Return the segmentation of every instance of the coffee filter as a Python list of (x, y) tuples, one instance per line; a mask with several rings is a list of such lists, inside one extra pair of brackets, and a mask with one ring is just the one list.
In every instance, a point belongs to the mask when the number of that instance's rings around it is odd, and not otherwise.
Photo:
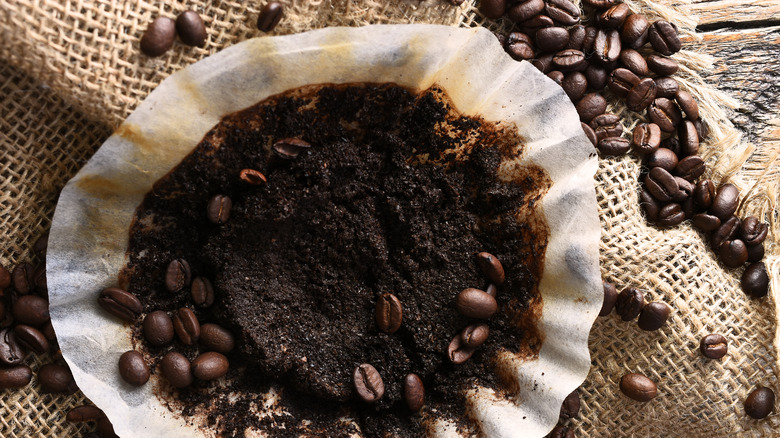
[[(599, 224), (593, 177), (597, 168), (596, 151), (582, 132), (577, 113), (562, 89), (527, 62), (516, 62), (505, 54), (495, 37), (483, 28), (463, 29), (431, 25), (380, 25), (357, 28), (331, 28), (288, 36), (259, 38), (245, 41), (186, 68), (163, 81), (111, 136), (78, 174), (63, 188), (51, 228), (47, 258), (50, 312), (62, 352), (81, 390), (107, 414), (119, 436), (215, 436), (215, 432), (202, 427), (206, 420), (198, 415), (185, 417), (172, 412), (156, 394), (161, 387), (158, 374), (140, 389), (122, 382), (117, 370), (118, 356), (133, 347), (130, 326), (119, 323), (96, 305), (99, 290), (117, 284), (117, 275), (126, 263), (128, 233), (135, 210), (156, 181), (178, 164), (223, 117), (278, 93), (312, 83), (390, 82), (422, 91), (435, 84), (445, 90), (459, 112), (516, 127), (527, 148), (521, 157), (544, 168), (553, 184), (539, 205), (550, 231), (540, 289), (542, 303), (538, 326), (544, 340), (538, 357), (529, 359), (505, 353), (496, 361), (499, 371), (514, 383), (500, 393), (476, 387), (465, 398), (470, 416), (467, 427), (435, 416), (435, 405), (425, 420), (431, 436), (455, 436), (477, 432), (490, 437), (542, 437), (557, 423), (562, 399), (584, 381), (589, 369), (588, 334), (602, 304), (602, 289), (598, 263)], [(257, 402), (259, 414), (280, 409), (273, 392)]]

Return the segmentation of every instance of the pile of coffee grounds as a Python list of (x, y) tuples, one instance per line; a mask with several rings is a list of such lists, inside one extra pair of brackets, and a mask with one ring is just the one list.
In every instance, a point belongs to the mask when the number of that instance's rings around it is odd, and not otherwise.
[[(119, 282), (143, 301), (146, 312), (191, 307), (201, 323), (214, 322), (234, 331), (239, 348), (228, 356), (232, 365), (227, 385), (201, 382), (178, 392), (175, 400), (186, 415), (207, 409), (210, 423), (225, 436), (241, 436), (248, 427), (273, 432), (274, 436), (347, 433), (351, 427), (339, 418), (350, 414), (364, 436), (420, 436), (422, 416), (410, 412), (403, 400), (403, 377), (410, 372), (420, 376), (426, 388), (426, 412), (455, 419), (464, 418), (463, 390), (479, 385), (499, 390), (504, 386), (492, 360), (502, 350), (534, 357), (543, 339), (534, 324), (541, 302), (537, 292), (548, 234), (540, 214), (533, 207), (551, 184), (541, 168), (517, 167), (498, 176), (501, 162), (522, 158), (522, 140), (513, 129), (458, 114), (442, 90), (434, 87), (419, 94), (391, 83), (306, 86), (268, 99), (222, 120), (181, 164), (157, 182), (138, 209), (130, 234), (127, 266)], [(474, 260), (479, 251), (494, 253), (504, 266), (508, 280), (498, 291), (499, 312), (487, 321), (491, 337), (465, 364), (453, 365), (445, 354), (451, 339), (474, 320), (459, 315), (452, 301), (462, 289), (488, 287)], [(166, 291), (164, 280), (167, 264), (178, 257), (188, 261), (194, 275), (211, 279), (217, 296), (213, 307), (195, 308), (188, 289), (175, 293)], [(360, 363), (370, 363), (379, 371), (387, 388), (383, 399), (365, 404), (356, 396), (351, 374)], [(401, 328), (391, 335), (379, 331), (374, 320), (377, 298), (391, 292), (401, 301), (404, 313)], [(268, 388), (276, 388), (286, 413), (257, 419), (249, 412)], [(217, 226), (205, 214), (209, 199), (218, 193), (233, 200), (229, 221)], [(283, 138), (302, 139), (312, 145), (291, 160), (272, 153), (272, 144)], [(177, 343), (168, 347), (143, 346), (155, 363), (170, 349), (194, 358), (199, 349)], [(249, 185), (238, 177), (242, 169), (254, 169), (266, 175), (267, 185)]]

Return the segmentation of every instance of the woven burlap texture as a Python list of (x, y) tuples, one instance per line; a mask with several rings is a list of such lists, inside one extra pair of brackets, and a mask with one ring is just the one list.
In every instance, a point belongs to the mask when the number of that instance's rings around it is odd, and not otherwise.
[[(741, 403), (752, 388), (760, 383), (778, 391), (775, 339), (775, 291), (780, 260), (777, 249), (778, 151), (769, 145), (747, 145), (727, 120), (727, 111), (738, 104), (703, 82), (697, 72), (714, 61), (689, 50), (675, 55), (683, 64), (680, 82), (698, 98), (712, 134), (702, 151), (715, 182), (735, 182), (745, 195), (739, 214), (755, 214), (772, 224), (766, 260), (774, 283), (769, 298), (749, 299), (739, 290), (739, 270), (723, 270), (706, 244), (707, 237), (685, 225), (666, 231), (647, 225), (638, 206), (640, 159), (634, 155), (601, 160), (596, 183), (602, 224), (601, 259), (603, 276), (621, 288), (630, 285), (644, 289), (647, 299), (667, 301), (675, 310), (664, 329), (647, 333), (613, 315), (597, 320), (591, 335), (592, 371), (581, 389), (583, 408), (578, 419), (570, 423), (578, 437), (679, 437), (774, 436), (780, 425), (777, 414), (759, 422), (745, 417)], [(6, 266), (32, 259), (30, 245), (49, 225), (58, 192), (111, 132), (162, 79), (185, 66), (234, 43), (263, 34), (253, 26), (263, 2), (124, 2), (113, 0), (62, 2), (58, 0), (0, 0), (0, 153), (0, 228), (5, 250), (0, 255), (0, 262)], [(472, 0), (456, 8), (440, 0), (386, 2), (370, 0), (313, 0), (286, 2), (286, 16), (274, 33), (293, 33), (326, 26), (416, 22), (485, 27), (506, 32), (511, 26), (503, 21), (488, 22), (479, 16)], [(5, 391), (1, 404), (0, 436), (17, 438), (38, 436), (67, 437), (82, 435), (90, 427), (65, 423), (66, 410), (85, 401), (83, 396), (42, 395), (36, 381), (23, 390)], [(205, 48), (189, 48), (177, 42), (168, 54), (152, 60), (140, 54), (137, 44), (146, 26), (157, 16), (173, 17), (187, 8), (201, 12), (210, 32)], [(621, 375), (639, 371), (658, 381), (660, 397), (647, 404), (634, 403), (622, 396), (617, 388)], [(632, 9), (674, 21), (688, 37), (687, 50), (696, 46), (695, 19), (664, 2), (630, 2)], [(713, 331), (729, 338), (729, 355), (721, 361), (703, 360), (697, 350), (700, 337)], [(625, 116), (625, 126), (630, 129), (640, 119), (614, 99), (609, 109)], [(53, 359), (45, 357), (28, 359), (34, 369)]]

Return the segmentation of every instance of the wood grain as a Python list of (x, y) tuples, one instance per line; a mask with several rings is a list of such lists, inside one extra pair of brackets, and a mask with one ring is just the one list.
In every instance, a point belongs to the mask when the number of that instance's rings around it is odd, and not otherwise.
[(705, 29), (709, 29), (726, 26), (745, 26), (760, 27), (764, 24), (780, 24), (780, 1), (776, 0), (693, 0), (692, 4), (681, 6), (692, 14), (699, 16), (699, 26)]

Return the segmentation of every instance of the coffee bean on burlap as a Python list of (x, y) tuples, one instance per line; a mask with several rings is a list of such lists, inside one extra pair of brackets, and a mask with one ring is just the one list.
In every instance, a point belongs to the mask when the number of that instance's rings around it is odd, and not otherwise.
[(355, 368), (353, 375), (353, 380), (354, 386), (359, 397), (366, 402), (376, 402), (384, 396), (385, 386), (381, 376), (374, 366), (367, 364), (362, 364)]
[(551, 61), (553, 66), (563, 72), (566, 72), (578, 70), (586, 65), (586, 57), (582, 51), (571, 49), (566, 49), (552, 55)]
[(707, 179), (702, 179), (697, 182), (694, 192), (694, 197), (696, 204), (699, 208), (706, 209), (710, 207), (715, 196), (715, 185), (711, 180)]
[(563, 82), (565, 76), (563, 72), (555, 70), (548, 73), (547, 72), (547, 76), (560, 86), (562, 86)]
[(54, 393), (71, 394), (76, 392), (78, 388), (69, 369), (61, 365), (55, 364), (45, 364), (38, 369), (38, 380), (44, 393)]
[(628, 397), (636, 401), (643, 402), (648, 402), (657, 396), (657, 386), (652, 380), (642, 374), (636, 373), (631, 373), (623, 376), (619, 384), (621, 392)]
[(650, 70), (660, 76), (670, 76), (674, 74), (678, 71), (679, 67), (678, 63), (674, 60), (668, 57), (652, 54), (647, 57), (646, 61), (649, 69)]
[(658, 201), (665, 202), (672, 201), (678, 190), (678, 185), (677, 181), (673, 175), (661, 167), (653, 167), (648, 173), (644, 181), (645, 187)]
[(659, 127), (653, 123), (641, 123), (636, 126), (633, 132), (632, 143), (634, 150), (641, 155), (647, 155), (655, 152), (659, 148), (661, 140), (661, 132)]
[(756, 262), (750, 264), (745, 270), (741, 278), (741, 285), (744, 292), (753, 297), (759, 298), (767, 295), (769, 287), (769, 279), (765, 264), (762, 262)]
[(620, 97), (626, 97), (633, 87), (640, 82), (640, 78), (635, 74), (629, 70), (624, 68), (617, 68), (610, 73), (607, 85), (612, 92)]
[(12, 277), (11, 272), (0, 263), (0, 296), (2, 296), (2, 292), (10, 286), (12, 282)]
[(607, 104), (605, 98), (596, 93), (589, 93), (577, 102), (575, 106), (582, 122), (588, 123), (594, 119), (597, 116), (605, 113)]
[(150, 374), (149, 366), (146, 363), (141, 352), (130, 350), (121, 355), (118, 362), (119, 373), (124, 381), (134, 386), (142, 386), (149, 380)]
[(701, 339), (700, 344), (700, 351), (703, 356), (709, 359), (720, 359), (726, 355), (728, 350), (728, 344), (726, 339), (723, 335), (717, 334), (708, 334)]
[(648, 38), (654, 50), (664, 55), (668, 56), (679, 51), (681, 48), (681, 42), (679, 38), (676, 26), (664, 20), (658, 20), (652, 24), (649, 30)]
[(551, 18), (546, 15), (538, 14), (523, 22), (518, 24), (522, 32), (528, 35), (534, 35), (539, 30), (543, 28), (555, 26), (555, 22)]
[(590, 141), (593, 145), (594, 147), (597, 146), (598, 140), (594, 130), (587, 124), (583, 122), (581, 122), (581, 126), (586, 136)]
[(560, 84), (570, 99), (575, 102), (584, 96), (588, 86), (587, 79), (583, 73), (575, 71), (566, 74)]
[(49, 304), (47, 300), (41, 297), (32, 295), (25, 295), (18, 298), (13, 304), (12, 310), (14, 318), (16, 322), (33, 326), (38, 327), (50, 320), (49, 309)]
[(659, 210), (657, 224), (664, 227), (672, 227), (678, 225), (684, 221), (686, 217), (685, 211), (680, 203), (670, 203), (665, 205)]
[(703, 231), (713, 231), (719, 228), (721, 224), (720, 219), (715, 216), (704, 213), (701, 213), (693, 215), (692, 220), (692, 224), (697, 228)]
[(567, 46), (569, 38), (569, 33), (567, 29), (562, 27), (552, 26), (554, 27), (549, 27), (540, 29), (536, 32), (535, 37), (536, 47), (543, 52), (557, 52), (563, 50)]
[(33, 291), (34, 285), (34, 268), (29, 262), (20, 262), (13, 270), (11, 275), (13, 286), (17, 294), (24, 295), (28, 294)]
[(597, 148), (602, 155), (607, 156), (617, 156), (625, 154), (631, 148), (631, 143), (628, 139), (620, 137), (610, 137), (600, 140), (597, 145)]
[(559, 424), (555, 426), (547, 437), (548, 438), (574, 438), (575, 436), (573, 430)]
[(678, 163), (678, 157), (674, 152), (667, 148), (659, 147), (656, 151), (649, 154), (646, 158), (646, 165), (651, 169), (657, 167), (659, 167), (671, 173)]
[(207, 36), (206, 28), (203, 20), (198, 13), (192, 10), (188, 10), (180, 14), (177, 18), (175, 23), (177, 33), (184, 44), (192, 46), (203, 47)]
[(661, 205), (644, 187), (640, 193), (640, 205), (643, 209), (647, 217), (650, 222), (657, 222), (659, 214), (661, 207)]
[(32, 282), (36, 293), (44, 298), (48, 299), (48, 285), (46, 273), (46, 269), (45, 264), (41, 264), (34, 270), (32, 278)]
[(596, 135), (598, 141), (599, 141), (605, 138), (622, 136), (624, 129), (620, 122), (620, 117), (614, 114), (602, 114), (595, 117), (590, 123), (590, 125), (593, 129)]
[(104, 412), (95, 406), (89, 405), (80, 405), (70, 409), (66, 416), (66, 420), (73, 423), (93, 421), (97, 421), (105, 416)]
[[(647, 62), (643, 56), (636, 50), (628, 48), (624, 48), (620, 53), (619, 60), (624, 66), (639, 76), (648, 76), (650, 73)], [(655, 83), (653, 83), (653, 89), (655, 89)]]
[(719, 250), (723, 243), (733, 239), (738, 233), (741, 222), (738, 217), (733, 216), (725, 221), (721, 221), (721, 225), (711, 234), (711, 245), (714, 249)]
[(602, 65), (606, 65), (611, 63), (617, 61), (621, 52), (622, 48), (620, 40), (620, 36), (617, 30), (612, 30), (600, 29), (597, 34), (594, 43), (594, 58), (596, 62)]
[(604, 67), (591, 64), (586, 69), (584, 73), (588, 82), (588, 85), (593, 89), (597, 91), (603, 90), (607, 86), (609, 79), (609, 72)]
[(140, 49), (146, 55), (152, 57), (160, 56), (172, 47), (175, 37), (176, 26), (173, 19), (166, 17), (158, 17), (150, 24), (140, 41)]
[(621, 40), (625, 46), (633, 49), (637, 49), (643, 46), (647, 41), (650, 24), (647, 18), (644, 14), (632, 14), (627, 17), (621, 29)]
[(703, 160), (698, 155), (692, 155), (684, 158), (678, 162), (673, 171), (674, 174), (690, 182), (692, 182), (699, 178), (706, 171), (706, 166)]
[(31, 351), (39, 354), (43, 354), (49, 350), (49, 342), (45, 335), (38, 329), (29, 325), (19, 324), (13, 328), (16, 339), (25, 350)]
[(710, 213), (720, 218), (722, 221), (734, 214), (739, 204), (739, 190), (732, 184), (724, 184), (719, 187), (709, 211)]
[(774, 410), (775, 394), (771, 389), (766, 387), (759, 386), (751, 392), (745, 400), (744, 405), (745, 411), (747, 415), (755, 419), (762, 419), (768, 416)]
[(755, 216), (749, 216), (743, 219), (739, 230), (739, 234), (743, 241), (749, 246), (763, 243), (768, 233), (768, 225), (759, 221)]
[(545, 11), (549, 17), (550, 17), (556, 22), (566, 26), (572, 26), (580, 22), (581, 14), (579, 7), (569, 0), (545, 0)]
[(98, 304), (105, 310), (113, 315), (118, 317), (124, 321), (129, 322), (133, 321), (136, 317), (142, 313), (143, 307), (140, 301), (135, 295), (118, 288), (111, 287), (102, 290), (98, 298)]
[(661, 130), (669, 133), (674, 132), (682, 119), (681, 111), (673, 101), (662, 97), (660, 98), (656, 98), (647, 110), (649, 116), (653, 123), (657, 124)]
[(560, 414), (560, 418), (564, 420), (574, 418), (578, 415), (580, 408), (580, 398), (577, 388), (565, 398), (562, 404)]
[(7, 366), (12, 366), (21, 364), (26, 357), (26, 353), (21, 345), (18, 341), (15, 334), (11, 328), (5, 328), (0, 331), (0, 364)]
[(671, 99), (675, 98), (679, 89), (679, 83), (674, 79), (670, 77), (658, 77), (653, 80), (656, 82), (656, 98), (664, 98)]
[(32, 372), (31, 368), (25, 365), (18, 365), (14, 366), (0, 367), (0, 389), (4, 390), (7, 389), (15, 389), (24, 387), (30, 383), (32, 376)]
[(663, 302), (650, 302), (643, 307), (638, 318), (638, 325), (640, 329), (647, 331), (652, 331), (657, 330), (663, 326), (668, 319), (671, 313), (671, 307), (667, 304)]
[[(554, 66), (553, 62), (554, 54), (545, 54), (534, 58), (531, 61), (532, 65), (533, 65), (540, 71), (545, 74), (551, 71)], [(584, 54), (582, 59), (584, 62)]]
[(581, 50), (583, 49), (586, 33), (585, 26), (578, 24), (577, 25), (570, 27), (568, 31), (569, 33), (569, 39), (567, 43), (566, 48), (570, 49)]
[(276, 27), (283, 17), (284, 13), (284, 7), (280, 2), (272, 1), (266, 4), (260, 11), (257, 22), (257, 28), (263, 32), (271, 32)]
[(226, 354), (233, 350), (235, 346), (235, 337), (231, 331), (223, 327), (213, 323), (207, 323), (202, 325), (201, 324), (200, 342), (206, 349)]
[(116, 434), (114, 430), (113, 425), (107, 417), (102, 417), (97, 422), (97, 433), (100, 438), (120, 438)]
[(146, 315), (142, 325), (144, 338), (150, 345), (158, 347), (167, 345), (173, 341), (174, 335), (174, 330), (172, 321), (165, 311), (157, 310)]
[(606, 9), (618, 3), (618, 0), (583, 0), (584, 5), (594, 9)]
[(696, 121), (699, 117), (699, 112), (698, 105), (695, 100), (689, 92), (683, 90), (679, 90), (676, 94), (676, 101), (678, 105), (684, 113), (686, 118), (691, 121)]
[(620, 316), (623, 321), (629, 321), (635, 318), (639, 315), (644, 304), (644, 297), (641, 291), (632, 287), (625, 287), (618, 295), (615, 305), (615, 311)]
[(620, 29), (623, 25), (627, 18), (632, 13), (628, 5), (624, 3), (619, 3), (606, 10), (596, 16), (596, 22), (599, 27), (606, 29)]
[(763, 243), (759, 244), (753, 245), (748, 245), (748, 262), (757, 262), (763, 259), (765, 253), (765, 249)]
[(418, 375), (411, 373), (405, 376), (404, 381), (404, 400), (406, 401), (407, 405), (411, 411), (416, 412), (422, 408), (424, 404), (424, 396), (425, 394), (423, 382)]
[(182, 354), (174, 351), (170, 351), (164, 355), (160, 363), (161, 371), (164, 377), (176, 388), (184, 388), (190, 385), (193, 381), (194, 377), (191, 371), (191, 365), (189, 360)]
[(654, 100), (656, 96), (656, 83), (650, 78), (644, 78), (631, 89), (626, 96), (626, 102), (627, 106), (630, 110), (638, 112), (643, 110), (649, 106)]
[(735, 239), (724, 242), (719, 249), (719, 255), (720, 259), (725, 266), (733, 269), (742, 266), (748, 259), (747, 248), (743, 241), (739, 239)]
[(505, 51), (514, 59), (518, 61), (533, 59), (534, 57), (534, 52), (533, 43), (530, 37), (524, 33), (520, 32), (511, 32), (507, 37), (504, 47)]

